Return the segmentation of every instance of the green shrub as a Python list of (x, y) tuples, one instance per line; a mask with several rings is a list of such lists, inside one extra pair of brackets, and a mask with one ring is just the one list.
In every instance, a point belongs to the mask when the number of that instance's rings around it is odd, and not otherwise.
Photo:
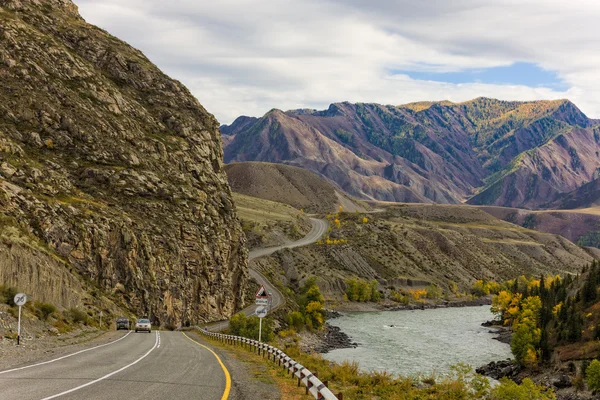
[(14, 298), (18, 292), (17, 288), (3, 285), (0, 285), (0, 302), (3, 303), (7, 304), (11, 306), (15, 306), (14, 302)]
[(585, 381), (589, 389), (594, 392), (600, 390), (600, 362), (595, 358), (589, 365), (585, 371), (585, 377), (586, 375)]
[(35, 307), (37, 311), (38, 316), (43, 320), (47, 320), (49, 316), (50, 316), (56, 312), (57, 310), (55, 306), (49, 303), (35, 302)]
[(295, 311), (288, 314), (287, 319), (288, 324), (292, 327), (298, 332), (299, 332), (304, 328), (305, 322), (304, 316), (301, 312)]
[(324, 298), (316, 282), (316, 277), (309, 278), (301, 289), (298, 299), (298, 303), (301, 307), (301, 310), (304, 316), (304, 323), (307, 328), (311, 330), (320, 330), (324, 325), (325, 319)]
[(426, 287), (426, 298), (431, 299), (437, 299), (441, 297), (442, 295), (442, 289), (438, 286), (433, 284)]
[(555, 399), (556, 397), (552, 389), (546, 389), (542, 386), (538, 386), (529, 378), (525, 378), (520, 385), (506, 378), (503, 378), (500, 385), (491, 390), (491, 400), (548, 400)]
[(76, 308), (71, 308), (68, 313), (73, 323), (80, 323), (87, 324), (88, 322), (88, 316), (86, 312), (78, 309)]
[[(260, 320), (258, 316), (254, 315), (248, 317), (243, 313), (241, 312), (234, 315), (230, 320), (228, 332), (233, 335), (240, 336), (256, 340), (259, 340)], [(272, 320), (269, 318), (263, 318), (261, 340), (264, 342), (272, 341), (274, 337), (272, 326)]]
[(369, 301), (379, 301), (381, 298), (381, 294), (377, 288), (378, 284), (377, 280), (373, 280), (369, 282), (356, 278), (351, 278), (345, 281), (347, 286), (345, 294), (350, 301), (364, 302)]

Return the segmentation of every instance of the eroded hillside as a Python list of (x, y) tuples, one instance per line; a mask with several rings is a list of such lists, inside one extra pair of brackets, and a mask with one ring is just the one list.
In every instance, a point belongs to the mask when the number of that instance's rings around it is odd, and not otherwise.
[(158, 323), (181, 323), (225, 318), (239, 308), (247, 277), (244, 237), (235, 212), (222, 161), (221, 141), (217, 122), (180, 83), (167, 77), (140, 52), (83, 20), (70, 0), (21, 1), (0, 0), (0, 212), (1, 235), (0, 250), (0, 281), (30, 293), (35, 300), (49, 301), (62, 306), (81, 306), (99, 296), (110, 296), (140, 315), (149, 315)]

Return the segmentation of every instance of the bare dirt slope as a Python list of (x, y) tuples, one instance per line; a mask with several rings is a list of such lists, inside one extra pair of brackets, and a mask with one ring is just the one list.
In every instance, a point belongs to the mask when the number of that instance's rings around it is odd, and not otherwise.
[(286, 204), (298, 209), (302, 209), (307, 212), (316, 212), (327, 213), (337, 211), (340, 205), (347, 211), (351, 212), (358, 211), (365, 211), (365, 206), (345, 194), (338, 188), (313, 172), (301, 168), (278, 164), (256, 162), (231, 163), (225, 167), (231, 189), (235, 192), (254, 197)]
[(500, 219), (530, 229), (560, 235), (575, 243), (585, 246), (589, 246), (600, 247), (600, 208), (589, 208), (569, 210), (544, 210), (536, 211), (521, 209), (501, 207), (481, 206), (480, 209)]

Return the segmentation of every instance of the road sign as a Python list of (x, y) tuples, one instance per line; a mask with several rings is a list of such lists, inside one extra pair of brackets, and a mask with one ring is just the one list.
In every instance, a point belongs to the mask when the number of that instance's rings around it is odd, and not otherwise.
[(26, 295), (22, 293), (19, 293), (15, 295), (14, 300), (15, 306), (16, 304), (19, 308), (18, 317), (18, 326), (17, 341), (17, 345), (21, 344), (20, 343), (21, 320), (21, 310), (22, 306), (26, 303), (27, 299)]
[(255, 313), (259, 318), (259, 342), (261, 342), (262, 334), (262, 319), (267, 315), (268, 309), (266, 306), (258, 306), (255, 311)]
[(269, 299), (267, 298), (256, 298), (255, 303), (257, 305), (264, 306), (268, 306), (269, 304)]
[(261, 286), (257, 292), (255, 297), (258, 298), (269, 298), (268, 293), (265, 288), (264, 285), (261, 285)]
[(15, 305), (19, 306), (23, 306), (26, 302), (27, 301), (27, 297), (26, 295), (22, 293), (19, 293), (15, 295), (14, 300)]
[(255, 313), (258, 317), (262, 319), (263, 318), (267, 315), (268, 309), (267, 307), (263, 306), (259, 306), (258, 308), (257, 306)]

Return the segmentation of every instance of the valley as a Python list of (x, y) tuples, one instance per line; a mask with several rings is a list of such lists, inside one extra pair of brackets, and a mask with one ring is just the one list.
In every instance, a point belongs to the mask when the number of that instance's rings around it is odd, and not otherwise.
[[(600, 389), (600, 121), (583, 112), (595, 103), (581, 101), (580, 87), (511, 97), (522, 101), (491, 99), (495, 91), (472, 86), (451, 100), (377, 104), (377, 88), (359, 79), (329, 79), (333, 86), (363, 84), (368, 97), (315, 84), (306, 100), (314, 109), (292, 98), (306, 94), (295, 79), (308, 69), (296, 55), (323, 56), (332, 27), (357, 33), (334, 44), (348, 70), (357, 56), (345, 54), (345, 41), (388, 56), (399, 52), (383, 45), (402, 36), (391, 31), (362, 44), (355, 22), (368, 13), (352, 13), (330, 25), (309, 16), (318, 25), (322, 40), (302, 42), (309, 29), (260, 41), (240, 28), (265, 18), (241, 13), (246, 4), (215, 3), (210, 7), (154, 2), (100, 2), (89, 0), (0, 0), (0, 368), (0, 398), (132, 398), (289, 399), (314, 398), (382, 400), (391, 399), (551, 399), (586, 400)], [(386, 73), (384, 86), (417, 81), (401, 62), (376, 68)], [(82, 17), (79, 7), (130, 37), (153, 58)], [(512, 378), (493, 384), (462, 362), (478, 366), (512, 356), (513, 360), (479, 369), (489, 376)], [(272, 108), (261, 116), (239, 116), (222, 125), (216, 117)], [(261, 351), (231, 336), (256, 339), (273, 347)], [(228, 51), (229, 34), (245, 46), (239, 54)], [(523, 89), (523, 84), (494, 84), (509, 93)], [(291, 22), (272, 16), (273, 26), (283, 31)], [(317, 82), (321, 71), (309, 71), (302, 84)], [(408, 63), (424, 70), (439, 66), (420, 60)], [(277, 96), (267, 97), (265, 87), (278, 83)], [(263, 59), (258, 53), (271, 46), (277, 53)], [(261, 60), (268, 60), (269, 71), (253, 68)], [(265, 13), (279, 7), (273, 2), (257, 9)], [(445, 98), (447, 84), (429, 99)], [(369, 56), (355, 67), (369, 69)], [(502, 330), (502, 342), (493, 339), (495, 329)], [(233, 86), (221, 94), (223, 81)], [(459, 73), (447, 67), (441, 75)], [(182, 52), (194, 59), (177, 59)], [(321, 14), (330, 6), (318, 5)]]

